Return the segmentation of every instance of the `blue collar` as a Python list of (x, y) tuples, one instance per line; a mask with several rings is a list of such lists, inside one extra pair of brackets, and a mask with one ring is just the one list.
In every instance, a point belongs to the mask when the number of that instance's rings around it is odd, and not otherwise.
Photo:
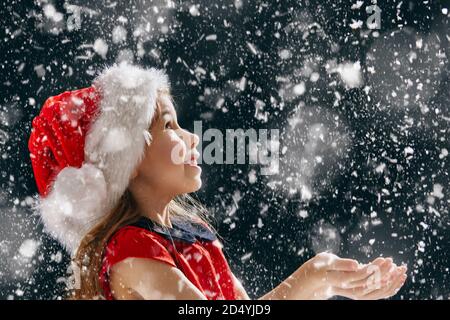
[(197, 239), (204, 241), (213, 241), (217, 239), (215, 235), (210, 229), (203, 225), (199, 223), (185, 221), (180, 218), (175, 217), (171, 217), (172, 228), (165, 228), (159, 225), (149, 218), (143, 216), (135, 223), (131, 224), (131, 226), (139, 227), (162, 235), (166, 238), (170, 240), (170, 236), (175, 240), (179, 240), (184, 241), (188, 243), (195, 243)]

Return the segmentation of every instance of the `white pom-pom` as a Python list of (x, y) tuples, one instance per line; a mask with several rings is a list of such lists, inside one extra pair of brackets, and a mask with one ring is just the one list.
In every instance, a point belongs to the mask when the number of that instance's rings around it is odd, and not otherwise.
[(41, 199), (35, 209), (40, 216), (46, 231), (62, 243), (69, 252), (75, 253), (82, 239), (85, 235), (98, 221), (105, 214), (104, 209), (105, 200), (107, 196), (107, 189), (105, 179), (102, 171), (90, 164), (85, 163), (81, 168), (67, 167), (62, 170), (58, 174), (51, 191), (45, 198)]
[(100, 216), (103, 202), (106, 197), (106, 184), (102, 172), (95, 167), (89, 164), (85, 164), (80, 168), (66, 167), (59, 173), (53, 189), (55, 195), (67, 208), (65, 214), (75, 219), (82, 220), (91, 219), (93, 213), (97, 213), (95, 217)]

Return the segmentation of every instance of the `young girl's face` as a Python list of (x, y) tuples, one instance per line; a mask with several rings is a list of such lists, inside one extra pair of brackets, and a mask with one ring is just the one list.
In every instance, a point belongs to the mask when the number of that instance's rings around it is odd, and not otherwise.
[(197, 159), (199, 154), (196, 148), (199, 142), (198, 136), (180, 127), (177, 121), (176, 111), (170, 98), (167, 93), (161, 93), (158, 98), (157, 107), (158, 109), (156, 118), (153, 122), (150, 131), (152, 137), (152, 141), (146, 149), (144, 158), (137, 169), (137, 178), (143, 183), (150, 185), (158, 190), (158, 194), (166, 194), (172, 196), (180, 194), (193, 192), (197, 190), (201, 187), (201, 169), (197, 164)]

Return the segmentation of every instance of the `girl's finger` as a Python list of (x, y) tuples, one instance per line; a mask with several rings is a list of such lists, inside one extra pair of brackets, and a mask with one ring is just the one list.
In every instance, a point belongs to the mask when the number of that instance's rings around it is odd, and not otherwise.
[(365, 291), (370, 285), (376, 281), (374, 280), (375, 274), (373, 273), (368, 273), (366, 277), (361, 279), (351, 281), (347, 283), (344, 283), (342, 287), (345, 288), (351, 289), (358, 288), (363, 288)]
[(352, 288), (356, 286), (349, 284), (360, 281), (367, 281), (368, 278), (374, 274), (367, 266), (363, 268), (356, 271), (342, 271), (330, 270), (326, 272), (326, 276), (327, 282), (331, 285), (335, 287), (348, 288)]
[(389, 286), (385, 287), (379, 289), (369, 288), (361, 286), (361, 287), (349, 288), (333, 287), (333, 293), (338, 295), (352, 299), (359, 300), (357, 299), (368, 300), (379, 299), (388, 295), (389, 291), (394, 285)]
[(380, 265), (385, 261), (385, 258), (381, 257), (379, 257), (375, 259), (370, 263)]
[(368, 300), (378, 299), (382, 299), (390, 297), (398, 292), (398, 291), (404, 283), (406, 279), (406, 275), (397, 276), (397, 277), (391, 285), (385, 288), (380, 288), (382, 289), (372, 291), (361, 296), (361, 299)]
[(378, 289), (381, 289), (387, 285), (390, 277), (395, 276), (395, 271), (399, 271), (397, 272), (402, 273), (407, 270), (404, 268), (398, 268), (394, 271), (389, 273), (389, 277), (383, 279), (381, 274), (374, 272), (368, 275), (370, 276), (354, 281), (349, 282), (351, 283), (344, 283), (342, 288), (346, 288), (350, 289), (361, 288), (366, 291), (365, 293)]
[(406, 278), (406, 276), (403, 271), (407, 269), (398, 268), (394, 276), (393, 282), (387, 285), (387, 282), (382, 283), (381, 287), (369, 286), (365, 285), (357, 286), (349, 288), (339, 287), (334, 287), (333, 290), (334, 294), (354, 299), (371, 299), (369, 300), (384, 298), (389, 297), (395, 294), (400, 289), (404, 282)]
[(347, 288), (337, 287), (333, 287), (333, 290), (332, 290), (334, 294), (356, 300), (363, 296), (368, 293), (367, 292), (367, 288), (363, 287)]
[(385, 298), (390, 297), (396, 294), (404, 284), (407, 278), (407, 275), (403, 273), (400, 272), (400, 273), (394, 281), (394, 282), (387, 291), (385, 297)]
[[(387, 281), (391, 278), (394, 273), (398, 268), (393, 262), (392, 258), (382, 259), (384, 258), (373, 261), (378, 264), (373, 264), (369, 265), (368, 270), (372, 275), (370, 278), (359, 280), (353, 283), (353, 282), (349, 284), (349, 287), (353, 287), (364, 286), (372, 288), (379, 289), (384, 286), (385, 286)], [(362, 283), (365, 279), (367, 283)]]
[(372, 278), (376, 276), (376, 272), (380, 269), (378, 268), (374, 268), (370, 265), (367, 265), (357, 271), (353, 272), (345, 272), (341, 271), (340, 273), (342, 278), (343, 286), (343, 287), (347, 288), (351, 288), (363, 286), (365, 284)]
[(381, 262), (381, 266), (369, 264), (359, 268), (357, 271), (337, 271), (335, 270), (327, 271), (327, 278), (332, 285), (337, 287), (346, 288), (353, 288), (365, 286), (366, 287), (375, 282), (375, 287), (379, 282), (379, 286), (374, 289), (381, 288), (381, 280), (387, 280), (386, 274), (388, 269), (392, 267), (392, 263), (388, 260), (383, 260), (376, 261), (379, 263)]
[[(367, 266), (368, 277), (358, 278), (352, 279), (354, 280), (346, 285), (350, 288), (363, 287), (367, 290), (372, 290), (379, 289), (385, 285), (390, 275), (389, 271), (392, 266), (391, 262), (388, 260), (383, 260), (380, 265), (371, 264)], [(377, 261), (378, 263), (381, 261)]]
[(356, 260), (352, 259), (336, 258), (335, 258), (329, 267), (329, 270), (344, 271), (354, 271), (358, 270), (359, 266), (359, 264)]
[(362, 300), (371, 300), (386, 299), (394, 295), (400, 288), (403, 283), (401, 281), (399, 284), (399, 287), (394, 290), (395, 289), (382, 289), (371, 292), (365, 295), (360, 298)]
[(392, 269), (393, 265), (391, 261), (387, 259), (381, 264), (382, 265), (378, 268), (380, 269), (374, 272), (379, 272), (379, 279), (381, 280), (385, 280), (390, 276), (389, 271), (395, 269)]

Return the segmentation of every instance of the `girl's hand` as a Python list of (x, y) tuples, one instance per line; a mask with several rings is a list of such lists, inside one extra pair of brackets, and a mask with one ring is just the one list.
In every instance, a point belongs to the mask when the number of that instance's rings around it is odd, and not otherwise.
[(368, 279), (362, 282), (352, 282), (348, 288), (333, 287), (333, 294), (357, 300), (372, 300), (388, 298), (396, 294), (403, 285), (406, 280), (406, 266), (397, 266), (393, 263), (391, 258), (383, 259), (385, 258), (377, 258), (367, 266), (374, 271)]
[(397, 267), (390, 258), (378, 258), (369, 264), (363, 265), (352, 259), (343, 259), (331, 253), (320, 253), (308, 261), (297, 270), (294, 278), (298, 279), (295, 290), (299, 290), (304, 293), (309, 292), (308, 296), (300, 295), (301, 298), (318, 299), (327, 299), (335, 295), (339, 295), (353, 299), (378, 299), (390, 297), (396, 293), (403, 284), (406, 278), (406, 267)]

